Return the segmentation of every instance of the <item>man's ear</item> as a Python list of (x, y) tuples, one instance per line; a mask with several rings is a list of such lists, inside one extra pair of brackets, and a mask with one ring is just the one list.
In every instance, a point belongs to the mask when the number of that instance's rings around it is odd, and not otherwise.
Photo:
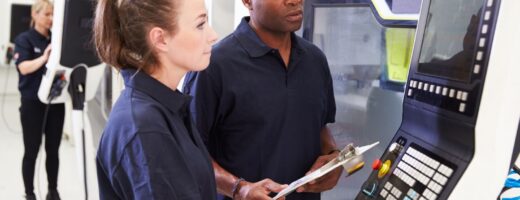
[(245, 5), (248, 10), (252, 10), (253, 9), (252, 4), (252, 0), (242, 0), (243, 4)]
[(167, 32), (162, 29), (158, 27), (154, 27), (149, 31), (148, 36), (149, 41), (152, 47), (158, 51), (166, 51), (168, 50), (166, 38), (167, 36)]

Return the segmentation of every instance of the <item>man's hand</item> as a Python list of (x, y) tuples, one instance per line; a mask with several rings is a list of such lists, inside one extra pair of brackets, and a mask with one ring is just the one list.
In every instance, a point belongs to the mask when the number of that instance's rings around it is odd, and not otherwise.
[[(265, 179), (263, 180), (255, 183), (251, 183), (246, 181), (242, 181), (240, 184), (240, 188), (236, 195), (235, 195), (234, 199), (239, 200), (271, 200), (271, 197), (268, 195), (273, 192), (277, 193), (286, 188), (288, 186), (286, 185), (282, 185), (275, 182), (269, 179)], [(283, 200), (286, 198), (281, 198), (281, 200)]]
[[(337, 183), (340, 177), (343, 170), (343, 167), (338, 167), (323, 176), (304, 185), (300, 187), (295, 191), (300, 192), (311, 192), (316, 193), (321, 192), (332, 189)], [(307, 174), (311, 173), (329, 162), (338, 156), (339, 152), (336, 152), (331, 154), (327, 155), (320, 156), (313, 165)]]

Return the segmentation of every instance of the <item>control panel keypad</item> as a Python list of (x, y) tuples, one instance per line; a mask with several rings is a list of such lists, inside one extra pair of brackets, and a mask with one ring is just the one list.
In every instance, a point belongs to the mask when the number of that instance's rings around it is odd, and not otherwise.
[(401, 199), (403, 192), (392, 184), (393, 183), (387, 182), (384, 186), (384, 187), (379, 194), (385, 199), (389, 200), (392, 199)]
[(436, 200), (441, 193), (444, 187), (454, 172), (452, 168), (433, 158), (413, 147), (409, 147), (393, 172), (394, 175), (410, 187), (406, 191), (402, 191), (392, 185), (390, 181), (386, 183), (380, 194), (385, 199), (394, 199), (417, 200), (421, 199), (428, 200)]

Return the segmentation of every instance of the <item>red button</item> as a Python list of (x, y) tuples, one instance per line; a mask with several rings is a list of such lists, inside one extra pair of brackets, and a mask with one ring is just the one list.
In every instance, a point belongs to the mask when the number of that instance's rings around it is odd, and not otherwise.
[(372, 165), (372, 169), (374, 170), (378, 170), (380, 169), (382, 165), (382, 161), (378, 159), (374, 160), (374, 161)]

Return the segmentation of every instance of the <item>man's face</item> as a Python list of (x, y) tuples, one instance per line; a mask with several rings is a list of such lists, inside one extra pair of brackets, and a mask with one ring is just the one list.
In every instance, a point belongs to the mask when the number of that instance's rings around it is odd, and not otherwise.
[(292, 32), (300, 29), (302, 23), (303, 17), (303, 0), (250, 0), (251, 4), (250, 12), (251, 14), (251, 20), (255, 20), (253, 21), (262, 28), (274, 32)]

